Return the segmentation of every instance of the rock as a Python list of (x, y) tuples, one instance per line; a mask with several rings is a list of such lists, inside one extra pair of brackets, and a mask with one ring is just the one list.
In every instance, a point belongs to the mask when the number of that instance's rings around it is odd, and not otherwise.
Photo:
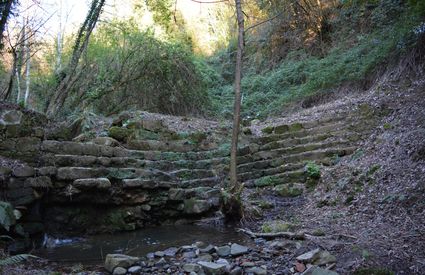
[(216, 275), (225, 274), (226, 266), (225, 264), (220, 264), (211, 262), (199, 261), (198, 263), (202, 268), (206, 274)]
[(338, 273), (333, 271), (321, 268), (316, 266), (313, 266), (309, 268), (304, 272), (303, 271), (302, 275), (339, 275)]
[(133, 274), (140, 274), (142, 270), (142, 267), (140, 266), (133, 266), (128, 269), (128, 273)]
[(213, 253), (215, 250), (214, 246), (213, 246), (209, 244), (209, 245), (204, 248), (201, 248), (200, 251), (202, 253)]
[(214, 259), (213, 258), (210, 254), (202, 254), (198, 256), (198, 260), (201, 261), (205, 261), (210, 262)]
[(313, 264), (318, 266), (325, 265), (331, 263), (335, 263), (336, 261), (336, 257), (331, 254), (327, 251), (322, 251), (324, 250), (320, 251), (318, 256), (316, 260), (313, 261)]
[(178, 250), (178, 248), (174, 247), (170, 247), (163, 251), (165, 256), (170, 257), (175, 257), (176, 254)]
[(256, 265), (252, 262), (246, 261), (248, 262), (244, 262), (239, 266), (244, 267), (253, 267)]
[(12, 172), (15, 177), (29, 177), (34, 176), (35, 172), (35, 169), (29, 166), (23, 165), (25, 166), (19, 166), (13, 169), (13, 172)]
[(125, 268), (121, 267), (116, 267), (113, 272), (113, 275), (124, 275), (128, 272), (127, 271)]
[(189, 263), (188, 264), (184, 264), (183, 266), (183, 270), (186, 272), (190, 273), (191, 272), (196, 272), (196, 273), (200, 271), (201, 267), (201, 266), (197, 264), (193, 264)]
[(16, 219), (14, 213), (13, 208), (11, 204), (7, 202), (4, 202), (0, 201), (0, 213), (2, 217), (1, 223), (0, 225), (5, 229), (8, 231), (10, 230), (8, 229), (16, 223)]
[(150, 211), (151, 210), (151, 206), (148, 204), (143, 204), (142, 206), (141, 204), (141, 209), (144, 211)]
[(224, 246), (216, 247), (216, 252), (218, 256), (222, 257), (226, 257), (230, 255), (231, 253), (231, 247), (227, 245)]
[(208, 201), (206, 200), (201, 200), (193, 199), (194, 198), (190, 199), (184, 200), (184, 212), (187, 214), (198, 214), (206, 212), (210, 209), (210, 205)]
[(234, 242), (231, 246), (231, 250), (230, 254), (233, 256), (239, 256), (248, 253), (249, 248), (235, 243)]
[(106, 256), (105, 263), (105, 267), (109, 272), (113, 272), (115, 267), (120, 267), (127, 268), (135, 264), (139, 259), (139, 258), (126, 255), (122, 254), (107, 254)]
[(112, 146), (110, 147), (118, 146), (119, 144), (119, 142), (113, 138), (109, 137), (96, 137), (95, 139), (91, 140), (91, 142), (98, 145), (107, 146)]
[(146, 119), (141, 121), (143, 122), (141, 123), (143, 128), (149, 131), (156, 132), (157, 132), (161, 131), (164, 127), (163, 122), (160, 120), (150, 119)]
[(242, 275), (242, 268), (237, 266), (235, 268), (231, 270), (229, 274), (232, 275)]
[(93, 188), (102, 189), (109, 189), (111, 186), (111, 182), (106, 178), (88, 178), (86, 179), (78, 179), (73, 182), (73, 184), (76, 188), (81, 189), (89, 189)]
[(296, 262), (295, 267), (295, 271), (300, 272), (304, 272), (306, 270), (306, 266), (302, 263), (298, 262)]
[(253, 267), (246, 269), (246, 273), (252, 273), (256, 275), (267, 275), (267, 270), (261, 267)]
[(218, 264), (225, 264), (227, 266), (230, 264), (226, 259), (220, 258), (215, 262)]
[(129, 136), (130, 136), (131, 132), (132, 131), (128, 129), (123, 127), (120, 127), (114, 126), (110, 128), (108, 132), (109, 137), (119, 141), (126, 141)]
[(296, 260), (303, 263), (310, 263), (317, 259), (319, 257), (320, 249), (318, 248), (313, 250), (312, 250), (297, 257)]
[(24, 183), (33, 188), (50, 188), (52, 187), (52, 183), (50, 177), (44, 176), (39, 176), (41, 177), (27, 178)]
[(289, 183), (287, 184), (283, 184), (277, 185), (274, 189), (280, 196), (285, 197), (294, 197), (298, 196), (302, 194), (304, 189), (304, 185), (303, 184)]
[(0, 112), (0, 125), (18, 125), (22, 122), (21, 121), (23, 115), (22, 112), (21, 112), (17, 110), (4, 110)]
[(167, 262), (164, 258), (162, 258), (158, 260), (155, 264), (157, 266), (162, 266), (168, 263)]
[(182, 255), (183, 258), (190, 259), (195, 258), (196, 256), (195, 252), (191, 251), (186, 251), (188, 252), (184, 252)]
[(156, 251), (154, 254), (155, 257), (161, 258), (165, 256), (165, 253), (162, 251)]

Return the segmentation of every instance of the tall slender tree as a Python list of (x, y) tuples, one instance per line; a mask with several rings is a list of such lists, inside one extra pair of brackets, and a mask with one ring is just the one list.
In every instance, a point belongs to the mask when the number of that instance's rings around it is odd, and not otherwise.
[(224, 206), (224, 210), (226, 217), (235, 220), (242, 218), (242, 205), (240, 197), (242, 189), (242, 184), (238, 181), (237, 174), (237, 158), (238, 144), (240, 125), (241, 95), (242, 64), (243, 53), (244, 49), (244, 17), (241, 0), (235, 0), (237, 18), (238, 32), (238, 39), (236, 61), (235, 73), (234, 90), (235, 96), (233, 116), (233, 124), (231, 148), (230, 171), (230, 177), (229, 196)]
[(76, 74), (80, 59), (87, 47), (90, 36), (97, 22), (105, 4), (105, 0), (93, 0), (85, 20), (79, 30), (73, 47), (73, 51), (68, 66), (62, 73), (58, 84), (48, 105), (46, 114), (50, 117), (54, 116), (63, 105), (70, 92), (72, 85), (75, 81)]

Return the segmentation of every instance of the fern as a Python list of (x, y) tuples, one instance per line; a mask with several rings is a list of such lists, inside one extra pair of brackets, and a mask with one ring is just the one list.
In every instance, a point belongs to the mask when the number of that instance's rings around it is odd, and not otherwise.
[(30, 254), (19, 254), (17, 255), (11, 256), (4, 259), (0, 259), (0, 266), (14, 265), (17, 264), (21, 263), (23, 261), (28, 259), (29, 258), (39, 258), (35, 256)]

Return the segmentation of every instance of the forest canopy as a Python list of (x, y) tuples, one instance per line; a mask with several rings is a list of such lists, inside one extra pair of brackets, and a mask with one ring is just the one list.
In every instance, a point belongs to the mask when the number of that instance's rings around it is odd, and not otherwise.
[[(62, 1), (27, 1), (11, 2), (4, 31), (1, 69), (2, 80), (0, 89), (2, 98), (44, 112), (57, 103), (54, 94), (65, 87), (59, 86), (67, 78), (66, 93), (62, 94), (63, 102), (56, 113), (61, 116), (86, 111), (109, 115), (132, 109), (178, 115), (198, 115), (228, 118), (232, 115), (233, 93), (233, 81), (237, 31), (234, 2), (223, 1), (155, 0), (144, 1), (136, 0), (123, 4), (112, 1), (93, 1), (90, 5), (98, 5), (98, 17), (79, 11), (80, 17)], [(391, 60), (395, 60), (417, 42), (418, 30), (423, 33), (423, 1), (413, 0), (314, 0), (247, 0), (242, 3), (246, 22), (245, 47), (242, 87), (242, 116), (248, 118), (262, 118), (278, 113), (291, 104), (301, 104), (308, 107), (311, 102), (328, 97), (337, 89), (355, 83), (362, 83), (367, 86), (371, 75), (378, 72)], [(75, 67), (75, 73), (70, 76), (69, 67), (73, 64), (79, 37), (83, 38), (78, 46), (79, 55)], [(76, 1), (75, 8), (90, 11), (90, 7)]]

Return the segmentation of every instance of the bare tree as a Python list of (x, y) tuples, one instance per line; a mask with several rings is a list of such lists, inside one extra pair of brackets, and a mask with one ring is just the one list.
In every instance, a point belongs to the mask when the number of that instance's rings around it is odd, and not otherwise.
[(75, 80), (77, 69), (81, 56), (86, 49), (89, 41), (90, 36), (97, 22), (105, 4), (105, 0), (92, 0), (91, 6), (84, 22), (78, 31), (70, 61), (66, 69), (62, 72), (62, 76), (54, 92), (52, 100), (49, 103), (47, 109), (47, 115), (51, 117), (55, 115), (57, 112), (63, 105), (70, 91)]
[(237, 157), (240, 122), (241, 96), (242, 63), (243, 52), (244, 48), (244, 16), (241, 3), (241, 0), (235, 0), (238, 29), (238, 40), (236, 61), (234, 90), (235, 96), (233, 118), (233, 126), (231, 148), (230, 171), (230, 177), (229, 196), (226, 200), (224, 207), (224, 213), (228, 219), (239, 220), (242, 216), (242, 206), (240, 196), (242, 190), (242, 186), (237, 177)]

